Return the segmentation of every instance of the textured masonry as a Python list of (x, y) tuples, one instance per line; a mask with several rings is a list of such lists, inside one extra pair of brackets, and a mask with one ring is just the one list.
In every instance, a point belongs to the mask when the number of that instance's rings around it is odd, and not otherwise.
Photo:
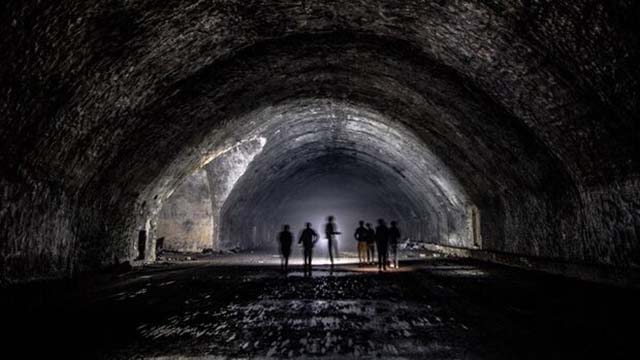
[[(410, 201), (392, 205), (401, 213), (412, 212), (455, 229), (467, 227), (469, 205), (480, 210), (482, 249), (575, 262), (629, 267), (638, 265), (640, 254), (640, 161), (638, 117), (640, 106), (640, 38), (638, 1), (555, 0), (321, 1), (94, 1), (34, 2), (8, 1), (0, 5), (0, 179), (0, 270), (4, 279), (65, 276), (137, 256), (136, 241), (140, 229), (149, 232), (146, 261), (154, 260), (155, 223), (164, 200), (191, 174), (245, 141), (264, 137), (267, 143), (236, 181), (220, 211), (223, 228), (225, 216), (255, 218), (244, 203), (269, 204), (280, 182), (287, 181), (290, 186), (322, 173), (334, 162), (350, 165), (338, 172), (375, 173), (381, 190)], [(437, 236), (436, 242), (468, 247), (468, 237)], [(232, 226), (228, 231), (230, 242), (236, 231)]]

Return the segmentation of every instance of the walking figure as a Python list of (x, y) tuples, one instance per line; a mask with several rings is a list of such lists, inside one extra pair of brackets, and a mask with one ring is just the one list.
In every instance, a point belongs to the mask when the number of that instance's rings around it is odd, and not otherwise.
[(375, 231), (370, 223), (366, 223), (367, 231), (367, 236), (366, 240), (367, 248), (367, 262), (370, 264), (375, 264), (376, 249), (375, 242)]
[(368, 230), (364, 227), (364, 221), (359, 221), (359, 226), (354, 233), (354, 237), (357, 242), (357, 244), (359, 263), (360, 266), (364, 265), (367, 262), (368, 258), (367, 242), (369, 234)]
[(313, 247), (317, 241), (318, 237), (317, 233), (311, 228), (311, 223), (306, 223), (306, 228), (302, 232), (299, 239), (298, 244), (302, 244), (303, 248), (303, 253), (304, 263), (303, 267), (304, 271), (304, 276), (311, 276), (312, 266)]
[(379, 219), (377, 228), (376, 226), (375, 238), (378, 254), (378, 265), (379, 271), (386, 270), (388, 255), (389, 230), (385, 223), (383, 219)]
[(338, 256), (337, 245), (337, 241), (335, 235), (342, 234), (339, 232), (337, 232), (336, 224), (335, 224), (333, 216), (328, 216), (327, 220), (329, 220), (325, 226), (325, 235), (327, 239), (328, 243), (328, 248), (331, 265), (332, 269), (334, 265), (334, 260), (333, 251), (335, 250), (336, 254), (336, 258)]
[(398, 242), (401, 237), (401, 233), (397, 226), (397, 222), (392, 220), (389, 230), (389, 245), (392, 257), (391, 258), (394, 268), (399, 269), (398, 252)]
[(290, 230), (289, 225), (283, 225), (283, 231), (280, 232), (278, 238), (280, 246), (281, 260), (281, 269), (284, 273), (288, 273), (288, 263), (291, 252), (291, 247), (293, 240), (293, 236)]

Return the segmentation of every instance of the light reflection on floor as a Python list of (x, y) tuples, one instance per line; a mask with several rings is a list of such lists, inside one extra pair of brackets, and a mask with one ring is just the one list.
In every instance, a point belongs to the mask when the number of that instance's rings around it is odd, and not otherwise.
[[(438, 271), (447, 276), (485, 276), (489, 274), (485, 271), (473, 266), (459, 267), (461, 266), (450, 267), (446, 265), (431, 265), (425, 266), (425, 261), (436, 258), (442, 258), (441, 254), (423, 251), (425, 252), (401, 252), (399, 256), (399, 267), (395, 268), (392, 264), (384, 271), (391, 272), (406, 272), (418, 269), (427, 269)], [(332, 269), (330, 259), (325, 256), (318, 256), (313, 258), (313, 276), (342, 276), (347, 275), (346, 271), (353, 275), (360, 273), (377, 273), (381, 271), (375, 263), (360, 264), (358, 259), (354, 253), (344, 252), (338, 257), (334, 258), (334, 265)], [(262, 252), (248, 252), (250, 253), (231, 254), (220, 256), (199, 257), (188, 261), (190, 263), (196, 263), (204, 265), (247, 266), (261, 266), (279, 268), (282, 261), (280, 255)], [(303, 276), (302, 270), (303, 258), (294, 254), (289, 260), (290, 271), (288, 276)]]
[(331, 272), (331, 267), (319, 265), (311, 278), (305, 278), (298, 268), (284, 277), (280, 275), (271, 281), (261, 273), (249, 273), (243, 276), (242, 283), (256, 283), (266, 281), (269, 285), (254, 300), (240, 298), (220, 308), (213, 306), (216, 294), (203, 292), (188, 299), (184, 311), (169, 317), (164, 321), (155, 321), (139, 325), (136, 330), (147, 346), (178, 342), (192, 351), (203, 352), (215, 356), (248, 357), (301, 358), (314, 357), (331, 358), (377, 357), (388, 358), (421, 358), (430, 354), (438, 358), (443, 354), (463, 354), (466, 350), (462, 344), (441, 341), (453, 333), (468, 332), (471, 326), (441, 312), (440, 306), (404, 300), (403, 291), (393, 280), (386, 277), (387, 285), (381, 285), (379, 276), (392, 276), (414, 270), (419, 266), (408, 266), (379, 275), (377, 267), (370, 265), (363, 268), (350, 261), (344, 261)]
[[(32, 304), (15, 313), (16, 319), (6, 321), (16, 337), (33, 339), (51, 354), (52, 345), (65, 345), (57, 350), (67, 358), (161, 358), (182, 359), (290, 358), (495, 359), (544, 359), (563, 354), (563, 358), (590, 358), (596, 345), (601, 358), (612, 358), (609, 349), (622, 349), (630, 354), (634, 334), (620, 331), (638, 323), (632, 316), (638, 302), (634, 294), (568, 280), (461, 259), (450, 259), (420, 254), (405, 254), (400, 268), (379, 273), (375, 265), (359, 266), (355, 257), (342, 257), (333, 269), (325, 262), (314, 265), (313, 277), (304, 277), (295, 258), (288, 276), (280, 271), (279, 258), (269, 253), (201, 257), (188, 261), (162, 262), (117, 275), (93, 288), (84, 282), (77, 292), (60, 289), (59, 301), (52, 306), (50, 290), (43, 306), (33, 306), (33, 296), (14, 301), (12, 305)], [(577, 342), (565, 341), (567, 334), (574, 334)], [(73, 346), (66, 346), (69, 338), (75, 339)], [(23, 324), (23, 331), (16, 331)]]

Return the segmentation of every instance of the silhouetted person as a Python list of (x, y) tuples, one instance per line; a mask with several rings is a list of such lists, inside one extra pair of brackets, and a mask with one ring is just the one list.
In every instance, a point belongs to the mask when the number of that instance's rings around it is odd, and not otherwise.
[(376, 251), (375, 246), (375, 231), (370, 223), (366, 223), (367, 231), (368, 232), (366, 241), (367, 247), (367, 255), (368, 263), (370, 264), (374, 264), (375, 262)]
[(280, 246), (280, 252), (282, 257), (281, 260), (281, 266), (282, 270), (286, 273), (288, 272), (288, 263), (291, 252), (291, 247), (293, 240), (293, 236), (289, 229), (290, 229), (289, 225), (284, 225), (283, 230), (279, 234), (278, 238)]
[(379, 270), (386, 270), (388, 255), (389, 230), (385, 223), (383, 219), (379, 219), (377, 228), (376, 226), (375, 238), (378, 254), (378, 266)]
[(328, 247), (331, 266), (332, 268), (334, 265), (334, 259), (333, 252), (335, 247), (336, 256), (338, 256), (337, 251), (337, 241), (335, 235), (341, 234), (337, 230), (336, 226), (333, 216), (328, 216), (327, 220), (329, 220), (325, 226), (325, 235), (327, 239), (328, 243)]
[(389, 230), (389, 247), (391, 254), (391, 260), (395, 268), (399, 268), (398, 255), (398, 243), (401, 237), (401, 233), (397, 226), (397, 222), (392, 220)]
[(302, 232), (299, 239), (298, 243), (303, 245), (303, 253), (304, 263), (303, 267), (305, 277), (307, 274), (311, 276), (313, 249), (318, 237), (316, 232), (311, 228), (311, 223), (306, 223), (306, 228)]
[(362, 265), (366, 263), (368, 257), (367, 242), (369, 234), (368, 230), (364, 227), (364, 221), (359, 221), (359, 226), (354, 233), (354, 237), (357, 242), (358, 256), (359, 260), (359, 264)]

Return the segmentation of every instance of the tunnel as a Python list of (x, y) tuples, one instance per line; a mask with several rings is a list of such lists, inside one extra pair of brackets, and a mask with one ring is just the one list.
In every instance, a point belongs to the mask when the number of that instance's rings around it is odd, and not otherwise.
[[(0, 5), (0, 275), (2, 306), (17, 341), (30, 336), (66, 357), (81, 354), (89, 358), (215, 357), (238, 358), (574, 358), (587, 357), (628, 358), (637, 352), (624, 328), (637, 325), (640, 276), (640, 26), (640, 5), (630, 0), (526, 0), (336, 1), (71, 0), (65, 1), (8, 1)], [(359, 259), (358, 221), (372, 224), (379, 253), (383, 249), (379, 218), (401, 229), (391, 249), (400, 260), (388, 269)], [(317, 234), (313, 277), (302, 271), (301, 233), (308, 222)], [(291, 269), (282, 274), (280, 237), (285, 223), (293, 235)], [(75, 344), (64, 345), (66, 337), (53, 324), (64, 324)], [(326, 258), (332, 240), (336, 242), (337, 264)], [(327, 216), (335, 216), (334, 235), (327, 235)]]

